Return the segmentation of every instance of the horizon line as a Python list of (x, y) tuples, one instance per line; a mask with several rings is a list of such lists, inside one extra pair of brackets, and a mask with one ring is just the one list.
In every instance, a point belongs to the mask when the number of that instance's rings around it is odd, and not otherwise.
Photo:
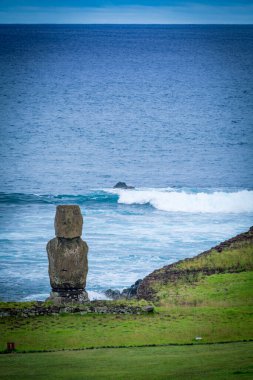
[(116, 25), (122, 25), (127, 26), (131, 25), (136, 26), (140, 25), (141, 26), (149, 25), (158, 26), (167, 26), (174, 25), (172, 26), (179, 25), (209, 25), (220, 25), (229, 26), (236, 25), (253, 26), (253, 23), (56, 23), (31, 23), (33, 22), (25, 23), (20, 23), (22, 22), (14, 23), (7, 23), (9, 22), (4, 23), (0, 22), (0, 25), (109, 25), (107, 26)]

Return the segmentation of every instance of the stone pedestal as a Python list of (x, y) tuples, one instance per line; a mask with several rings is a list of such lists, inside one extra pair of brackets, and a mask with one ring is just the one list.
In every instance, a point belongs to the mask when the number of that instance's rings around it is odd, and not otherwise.
[(46, 300), (50, 300), (53, 301), (55, 305), (69, 304), (70, 302), (71, 304), (76, 303), (83, 304), (88, 302), (89, 301), (87, 292), (85, 290), (81, 289), (71, 289), (67, 290), (59, 289), (58, 291), (54, 290), (50, 292), (50, 297)]
[(88, 296), (85, 290), (87, 273), (88, 271), (88, 262), (87, 258), (88, 248), (87, 244), (81, 238), (83, 220), (79, 206), (73, 205), (62, 205), (57, 207), (55, 219), (55, 231), (56, 237), (48, 242), (47, 247), (47, 251), (49, 263), (49, 272), (50, 282), (52, 289), (49, 299), (50, 300), (57, 304), (73, 302), (71, 303), (83, 303), (88, 301)]

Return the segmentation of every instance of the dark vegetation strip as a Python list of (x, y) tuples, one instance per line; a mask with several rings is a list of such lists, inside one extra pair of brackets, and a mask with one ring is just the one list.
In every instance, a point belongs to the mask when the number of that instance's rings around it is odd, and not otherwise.
[(246, 343), (253, 342), (253, 339), (246, 339), (242, 340), (229, 341), (213, 342), (202, 342), (180, 343), (157, 344), (130, 345), (115, 345), (101, 346), (93, 347), (95, 346), (88, 347), (68, 349), (62, 348), (64, 349), (59, 349), (55, 350), (51, 349), (49, 350), (43, 349), (45, 350), (14, 350), (10, 352), (6, 350), (0, 351), (0, 355), (13, 354), (39, 353), (61, 352), (63, 351), (67, 352), (78, 351), (95, 350), (112, 349), (123, 349), (134, 348), (157, 347), (184, 346), (200, 346), (221, 345), (225, 344)]

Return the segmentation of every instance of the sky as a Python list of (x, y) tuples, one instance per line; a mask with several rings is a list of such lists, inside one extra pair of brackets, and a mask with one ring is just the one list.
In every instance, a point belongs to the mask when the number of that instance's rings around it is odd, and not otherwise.
[(36, 23), (79, 24), (190, 24), (253, 24), (253, 0), (185, 0), (75, 0), (0, 0), (0, 23)]

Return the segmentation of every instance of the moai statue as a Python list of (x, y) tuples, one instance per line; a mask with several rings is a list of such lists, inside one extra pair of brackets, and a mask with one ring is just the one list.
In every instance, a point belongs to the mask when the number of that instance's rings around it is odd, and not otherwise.
[(48, 242), (47, 247), (47, 251), (49, 263), (49, 274), (52, 291), (48, 300), (52, 300), (55, 304), (62, 304), (70, 302), (83, 303), (89, 301), (87, 293), (85, 290), (88, 267), (88, 262), (87, 258), (88, 248), (86, 242), (81, 239), (83, 222), (82, 214), (78, 205), (61, 205), (56, 208), (55, 222), (54, 223), (56, 237)]

